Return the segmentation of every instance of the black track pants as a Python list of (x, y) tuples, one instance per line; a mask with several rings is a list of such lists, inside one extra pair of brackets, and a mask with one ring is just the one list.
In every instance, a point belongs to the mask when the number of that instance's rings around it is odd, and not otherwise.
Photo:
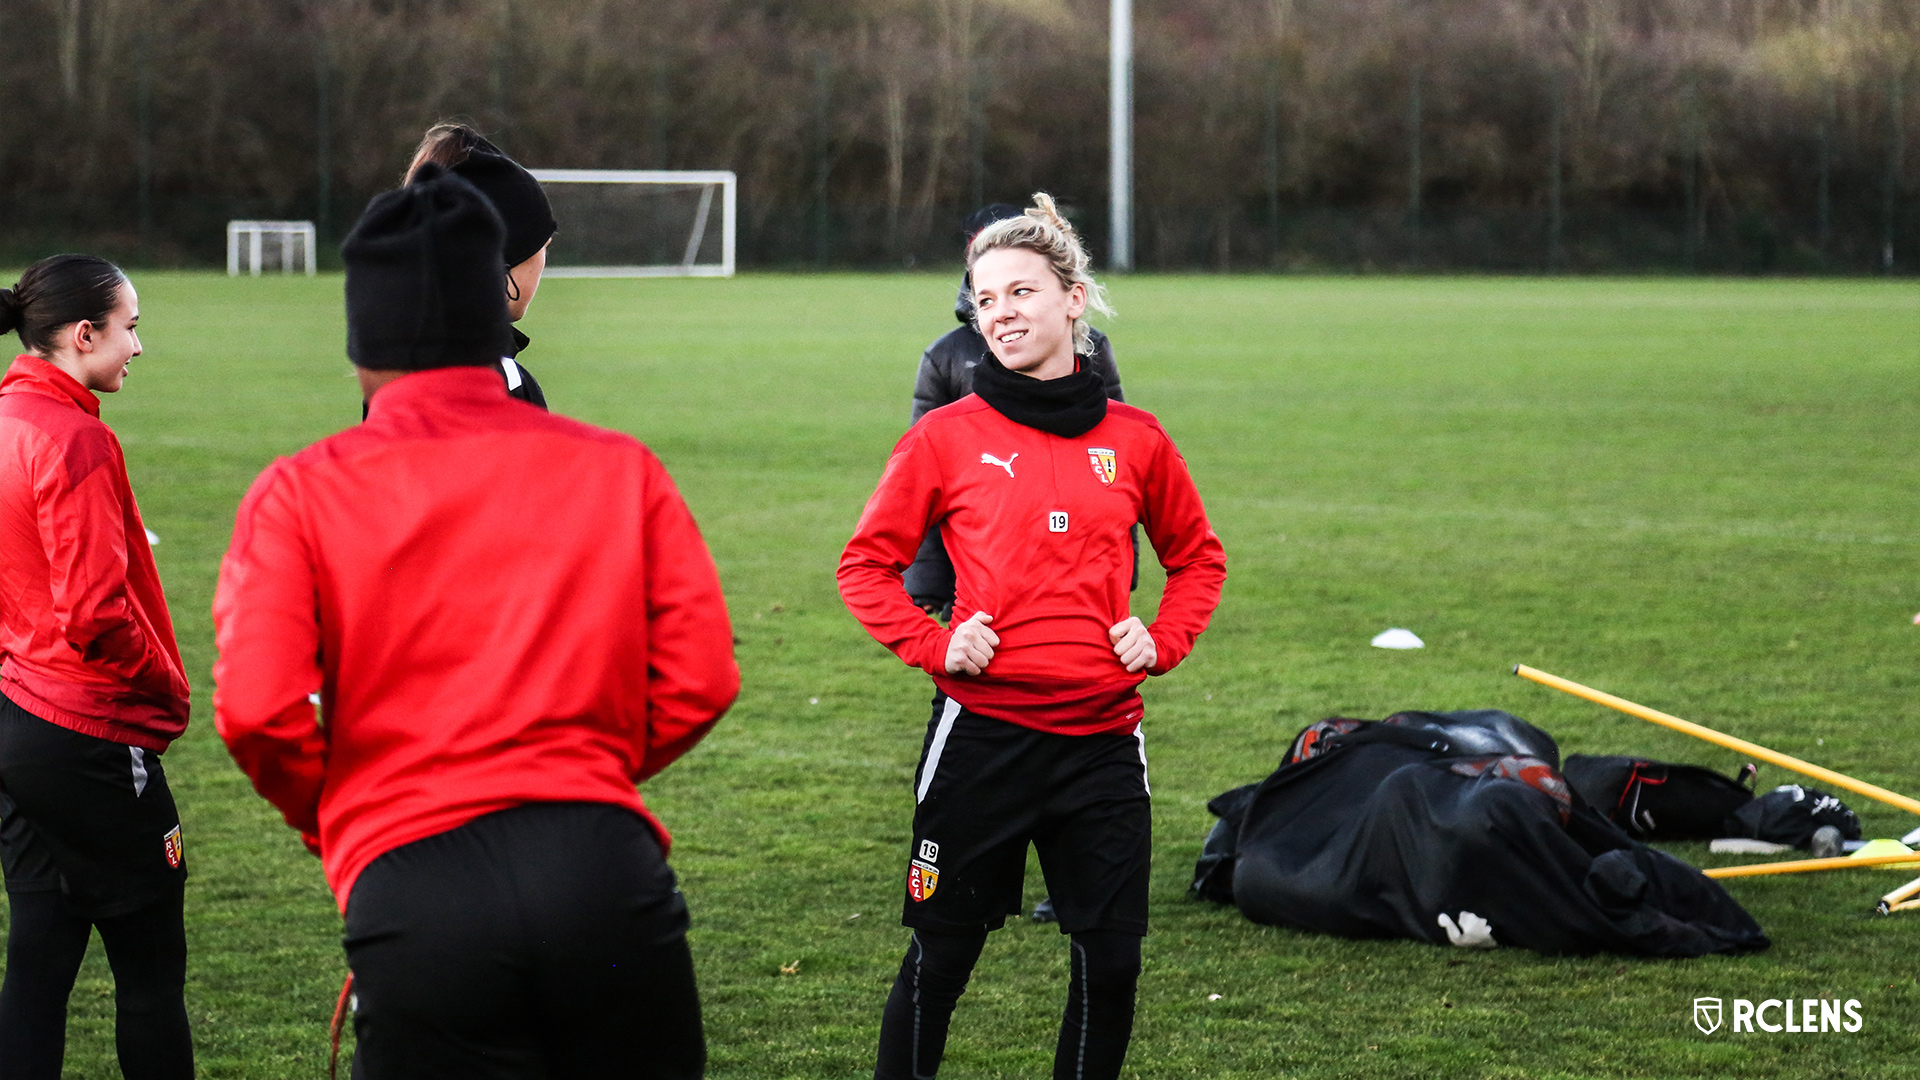
[(607, 804), (524, 804), (390, 851), (373, 862), (354, 883), (347, 908), (345, 942), (357, 994), (355, 1075), (374, 1080), (611, 1077), (639, 1080), (700, 1080), (706, 1063), (700, 1008), (686, 939), (687, 909), (650, 828), (633, 810)]
[(10, 894), (10, 926), (4, 987), (0, 985), (0, 1076), (10, 1080), (59, 1080), (64, 1056), (68, 1000), (94, 927), (98, 927), (114, 978), (116, 1007), (116, 1047), (123, 1076), (130, 1080), (191, 1080), (194, 1073), (192, 1044), (183, 991), (187, 952), (182, 911), (184, 890), (175, 888), (154, 902), (126, 914), (95, 920), (77, 913), (59, 892), (40, 891)]
[[(987, 930), (955, 932), (917, 928), (883, 1012), (875, 1080), (929, 1080), (937, 1074), (944, 1053), (952, 1012), (964, 991), (987, 935)], [(1121, 931), (1087, 931), (1071, 935), (1071, 980), (1055, 1058), (1054, 1080), (1110, 1080), (1118, 1075), (1130, 1041), (1141, 952), (1141, 936)]]

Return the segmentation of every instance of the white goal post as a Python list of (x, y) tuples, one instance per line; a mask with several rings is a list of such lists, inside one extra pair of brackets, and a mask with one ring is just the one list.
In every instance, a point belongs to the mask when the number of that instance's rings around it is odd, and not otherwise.
[(305, 274), (313, 277), (317, 271), (316, 230), (312, 221), (231, 220), (226, 226), (228, 275), (235, 276), (241, 273), (243, 239), (247, 250), (246, 264), (252, 277), (262, 273), (267, 238), (272, 237), (282, 273), (293, 273), (295, 265), (292, 249), (297, 246), (302, 249)]
[(530, 169), (546, 190), (559, 226), (543, 277), (730, 277), (734, 275), (737, 232), (737, 177), (733, 171)]

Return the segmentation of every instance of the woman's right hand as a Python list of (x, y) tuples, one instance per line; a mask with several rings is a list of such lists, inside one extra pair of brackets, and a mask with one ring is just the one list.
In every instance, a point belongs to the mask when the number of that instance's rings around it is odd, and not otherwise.
[(977, 675), (982, 673), (991, 660), (999, 640), (994, 631), (986, 625), (993, 617), (985, 612), (978, 612), (955, 628), (950, 639), (945, 664), (946, 673)]

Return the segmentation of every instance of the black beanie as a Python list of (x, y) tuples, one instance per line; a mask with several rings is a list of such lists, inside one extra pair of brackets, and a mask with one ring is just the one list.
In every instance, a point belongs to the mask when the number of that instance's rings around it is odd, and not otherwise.
[(505, 294), (505, 265), (502, 259), (503, 225), (493, 205), (473, 185), (431, 163), (417, 171), (413, 184), (375, 197), (341, 246), (345, 263), (349, 358), (359, 367), (386, 371), (497, 364), (509, 330)]
[(557, 226), (543, 188), (530, 173), (483, 138), (478, 138), (465, 159), (452, 167), (452, 171), (477, 187), (493, 204), (505, 222), (506, 236), (503, 252), (506, 267), (517, 266), (538, 252), (555, 234)]

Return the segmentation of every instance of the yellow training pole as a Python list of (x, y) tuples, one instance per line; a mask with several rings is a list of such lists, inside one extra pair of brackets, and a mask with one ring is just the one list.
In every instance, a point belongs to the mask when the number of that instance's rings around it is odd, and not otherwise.
[(1513, 672), (1523, 678), (1614, 709), (1828, 783), (1916, 814), (1920, 814), (1920, 801), (1755, 744), (1524, 665), (1516, 665)]
[(1920, 894), (1920, 877), (1896, 889), (1882, 897), (1877, 906), (1878, 911), (1882, 914), (1886, 914), (1905, 905), (1902, 903)]
[(1716, 868), (1703, 871), (1706, 876), (1713, 878), (1728, 878), (1810, 872), (1856, 868), (1867, 868), (1899, 864), (1920, 865), (1920, 852), (1910, 852), (1903, 854), (1872, 856), (1862, 858), (1849, 856), (1787, 861)]
[(1898, 911), (1920, 909), (1920, 899), (1912, 899), (1889, 906), (1883, 910), (1881, 914), (1890, 914)]

